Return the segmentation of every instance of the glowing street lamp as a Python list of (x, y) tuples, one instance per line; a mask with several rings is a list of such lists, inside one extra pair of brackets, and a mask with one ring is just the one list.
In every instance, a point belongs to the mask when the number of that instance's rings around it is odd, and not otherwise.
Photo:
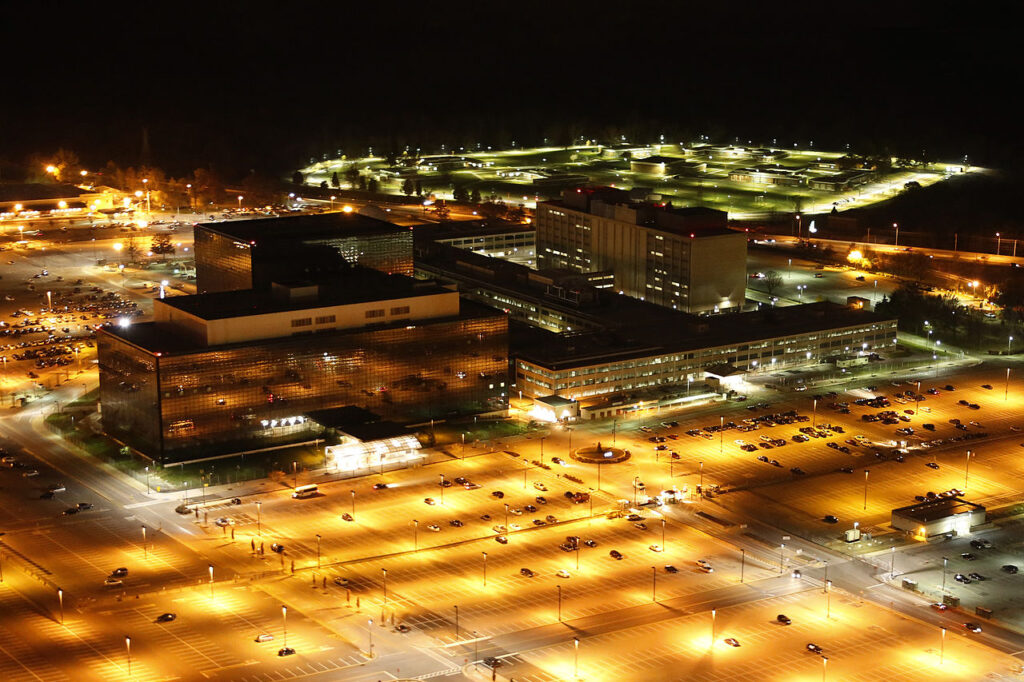
[(237, 198), (238, 203), (238, 207), (240, 210), (243, 197), (242, 195), (238, 195)]
[(211, 599), (215, 598), (214, 597), (214, 568), (212, 564), (209, 564), (208, 568), (209, 574), (209, 579)]
[(895, 221), (893, 224), (893, 228), (895, 229), (895, 241), (894, 245), (898, 247), (898, 243), (899, 229), (898, 225)]

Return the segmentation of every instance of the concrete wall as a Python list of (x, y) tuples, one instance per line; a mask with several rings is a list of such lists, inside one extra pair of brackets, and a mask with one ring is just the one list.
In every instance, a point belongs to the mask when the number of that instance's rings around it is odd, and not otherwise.
[[(339, 305), (330, 305), (239, 317), (205, 320), (158, 301), (154, 304), (154, 321), (176, 327), (210, 346), (290, 336), (294, 334), (335, 329), (350, 329), (392, 323), (402, 320), (411, 322), (457, 316), (459, 312), (459, 296), (456, 291), (428, 295)], [(310, 325), (293, 326), (293, 320), (312, 320)], [(368, 311), (384, 311), (382, 316), (367, 317)], [(331, 317), (336, 319), (318, 323), (317, 318)], [(396, 310), (408, 306), (408, 313)]]

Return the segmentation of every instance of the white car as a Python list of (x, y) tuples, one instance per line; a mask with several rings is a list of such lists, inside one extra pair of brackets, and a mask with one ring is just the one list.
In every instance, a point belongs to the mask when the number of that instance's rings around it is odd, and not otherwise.
[(569, 578), (571, 577), (570, 573), (566, 570), (565, 569), (561, 569), (556, 572), (556, 576), (562, 578)]
[(662, 546), (658, 544), (653, 544), (649, 546), (649, 549), (654, 552), (662, 552), (663, 550)]
[(123, 585), (123, 581), (119, 578), (113, 577), (109, 577), (104, 580), (104, 585), (109, 587), (110, 586), (119, 586)]
[(523, 513), (521, 509), (515, 508), (509, 508), (509, 513), (519, 516)]
[(261, 633), (255, 638), (255, 642), (259, 643), (271, 641), (274, 639), (274, 635), (267, 633)]
[(427, 526), (428, 530), (435, 532), (439, 532), (441, 530), (439, 526), (436, 524), (430, 524)]
[(696, 561), (697, 567), (701, 570), (708, 573), (712, 572), (714, 570), (709, 561), (702, 559)]

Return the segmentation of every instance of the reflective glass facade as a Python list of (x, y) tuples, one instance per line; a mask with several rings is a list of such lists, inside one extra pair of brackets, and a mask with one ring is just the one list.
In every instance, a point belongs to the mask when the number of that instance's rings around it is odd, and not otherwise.
[(263, 447), (309, 437), (310, 423), (296, 420), (310, 411), (357, 404), (384, 417), (412, 423), (445, 416), (504, 409), (507, 392), (507, 318), (503, 314), (466, 303), (461, 317), (405, 327), (369, 328), (353, 332), (301, 333), (280, 339), (171, 352), (146, 351), (131, 344), (132, 329), (100, 332), (100, 371), (103, 424), (108, 433), (154, 457), (170, 461)]

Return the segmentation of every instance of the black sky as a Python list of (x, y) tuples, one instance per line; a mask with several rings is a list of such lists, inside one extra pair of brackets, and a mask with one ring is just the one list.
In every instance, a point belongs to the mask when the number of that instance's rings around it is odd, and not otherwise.
[(694, 12), (687, 3), (623, 2), (610, 11), (598, 3), (404, 4), (210, 3), (161, 4), (130, 9), (69, 4), (34, 9), (24, 3), (7, 11), (8, 26), (30, 26), (35, 30), (11, 33), (2, 48), (5, 101), (0, 110), (0, 157), (15, 161), (62, 146), (75, 150), (88, 164), (139, 163), (143, 127), (147, 128), (154, 161), (176, 172), (213, 164), (234, 175), (251, 168), (280, 172), (338, 147), (359, 152), (357, 142), (426, 144), (436, 139), (532, 142), (574, 124), (580, 133), (596, 135), (615, 129), (676, 134), (704, 132), (726, 139), (778, 140), (908, 151), (924, 148), (939, 158), (970, 154), (973, 161), (1004, 165), (1014, 160), (1020, 63), (1006, 18), (945, 13), (934, 3), (927, 18), (859, 4), (829, 10), (797, 11), (780, 2), (772, 6), (733, 4), (719, 12)]

